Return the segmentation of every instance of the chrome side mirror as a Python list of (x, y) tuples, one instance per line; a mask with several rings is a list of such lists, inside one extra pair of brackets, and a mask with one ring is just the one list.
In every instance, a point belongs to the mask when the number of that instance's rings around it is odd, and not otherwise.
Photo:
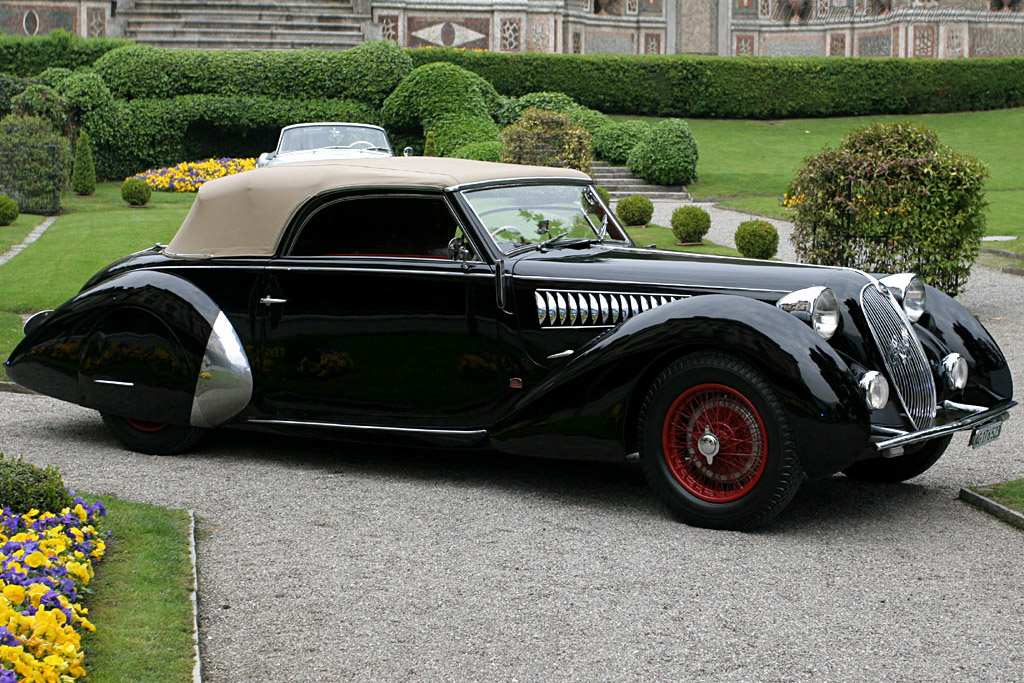
[(470, 253), (462, 237), (454, 237), (449, 242), (447, 247), (449, 258), (454, 261), (461, 261), (464, 267), (466, 266)]
[(412, 156), (413, 152), (413, 148), (410, 146), (406, 146), (403, 151), (403, 156), (407, 157)]

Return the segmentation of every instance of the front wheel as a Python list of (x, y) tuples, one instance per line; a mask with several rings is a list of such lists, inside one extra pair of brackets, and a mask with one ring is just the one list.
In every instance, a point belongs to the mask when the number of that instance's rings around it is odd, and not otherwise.
[(892, 458), (874, 458), (857, 462), (843, 470), (844, 474), (857, 480), (875, 483), (895, 483), (905, 481), (921, 474), (934, 465), (944, 453), (952, 439), (952, 435), (946, 436), (928, 441), (900, 456)]
[(734, 356), (710, 352), (690, 355), (673, 363), (658, 376), (646, 395), (640, 414), (640, 435), (643, 468), (650, 484), (676, 516), (688, 524), (710, 528), (745, 529), (767, 524), (789, 503), (804, 478), (788, 420), (772, 387), (758, 370)]
[(190, 449), (206, 434), (207, 430), (189, 426), (173, 425), (143, 421), (102, 413), (101, 416), (105, 425), (129, 450), (154, 455), (168, 455), (181, 453)]

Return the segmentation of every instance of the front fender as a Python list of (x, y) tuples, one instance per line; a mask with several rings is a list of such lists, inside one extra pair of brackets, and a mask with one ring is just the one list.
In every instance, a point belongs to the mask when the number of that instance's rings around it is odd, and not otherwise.
[(214, 302), (194, 285), (174, 275), (152, 270), (134, 270), (117, 276), (89, 288), (31, 326), (6, 363), (8, 375), (19, 384), (50, 396), (133, 419), (208, 427), (225, 422), (247, 406), (252, 395), (252, 377), (249, 361), (233, 327)]
[(566, 363), (550, 373), (515, 404), (510, 417), (492, 432), (492, 439), (502, 450), (559, 457), (622, 459), (636, 434), (638, 408), (655, 376), (675, 359), (695, 351), (718, 350), (736, 355), (759, 369), (775, 387), (790, 421), (805, 470), (814, 477), (835, 472), (852, 462), (869, 444), (869, 413), (854, 375), (840, 356), (805, 323), (769, 304), (745, 297), (725, 295), (705, 295), (668, 303), (630, 319), (578, 350)]

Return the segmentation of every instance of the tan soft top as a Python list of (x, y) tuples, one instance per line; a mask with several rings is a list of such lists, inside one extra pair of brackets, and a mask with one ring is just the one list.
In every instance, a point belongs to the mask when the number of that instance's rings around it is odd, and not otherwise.
[(169, 255), (214, 256), (272, 255), (291, 216), (310, 197), (332, 189), (370, 187), (447, 188), (481, 182), (510, 179), (537, 178), (590, 179), (586, 174), (570, 169), (495, 163), (436, 157), (394, 157), (386, 158), (323, 161), (264, 167), (208, 182), (201, 187), (190, 211), (166, 250)]

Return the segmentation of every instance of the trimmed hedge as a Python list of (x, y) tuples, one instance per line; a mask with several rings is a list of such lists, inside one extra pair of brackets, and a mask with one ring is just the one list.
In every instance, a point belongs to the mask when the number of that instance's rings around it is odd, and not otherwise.
[(435, 135), (438, 155), (446, 157), (455, 155), (456, 150), (466, 145), (474, 143), (492, 143), (497, 141), (500, 133), (496, 124), (487, 116), (465, 116), (457, 114), (449, 114), (439, 117), (430, 123), (430, 129)]
[(500, 162), (502, 147), (500, 141), (493, 141), (470, 143), (462, 146), (455, 150), (451, 156), (459, 158), (483, 161)]
[(1024, 106), (1024, 58), (960, 59), (894, 59), (803, 57), (720, 57), (685, 55), (563, 55), (534, 53), (514, 54), (432, 48), (408, 50), (415, 65), (449, 61), (479, 74), (492, 83), (499, 93), (516, 96), (539, 91), (563, 92), (584, 106), (608, 113), (707, 118), (772, 118), (967, 111)]
[(154, 99), (196, 94), (214, 94), (224, 96), (264, 96), (288, 99), (352, 99), (370, 103), (377, 107), (413, 69), (411, 60), (406, 52), (389, 41), (369, 41), (349, 50), (341, 51), (307, 50), (254, 51), (210, 50), (176, 50), (137, 45), (128, 46), (109, 52), (96, 61), (95, 67), (115, 96), (126, 99)]
[(108, 52), (133, 43), (125, 39), (84, 38), (61, 29), (55, 29), (45, 36), (17, 36), (0, 34), (0, 64), (5, 72), (20, 76), (32, 76), (52, 67), (59, 67), (73, 70), (91, 66), (95, 61)]
[(210, 95), (190, 95), (171, 99), (115, 101), (109, 106), (83, 115), (83, 125), (92, 138), (97, 177), (104, 179), (120, 179), (149, 168), (173, 165), (185, 160), (213, 157), (252, 157), (275, 148), (280, 128), (298, 121), (336, 120), (369, 123), (376, 123), (376, 112), (369, 104), (339, 99), (299, 100), (280, 100), (263, 97), (225, 97)]
[(70, 145), (67, 139), (61, 136), (54, 130), (51, 122), (41, 118), (10, 115), (0, 120), (0, 191), (16, 200), (21, 213), (52, 214), (60, 211), (61, 193), (67, 188), (71, 164)]
[(640, 120), (627, 120), (614, 122), (601, 128), (594, 134), (592, 142), (595, 155), (611, 164), (625, 165), (633, 149), (643, 140), (650, 128), (650, 124)]
[(403, 80), (385, 100), (381, 112), (381, 118), (385, 126), (403, 131), (414, 132), (445, 115), (452, 114), (465, 117), (493, 117), (505, 104), (491, 85), (476, 74), (453, 65), (439, 63), (417, 68)]
[(9, 458), (0, 452), (0, 508), (6, 507), (17, 513), (26, 513), (33, 509), (44, 511), (58, 511), (72, 506), (74, 502), (65, 487), (58, 469), (51, 467), (41, 468), (24, 461), (21, 457)]

